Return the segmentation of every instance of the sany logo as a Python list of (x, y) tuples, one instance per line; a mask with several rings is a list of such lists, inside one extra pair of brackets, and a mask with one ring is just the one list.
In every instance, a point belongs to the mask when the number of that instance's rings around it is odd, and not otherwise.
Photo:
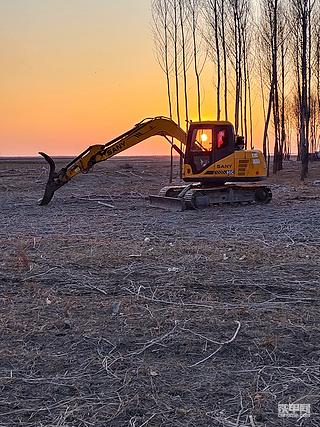
[(112, 147), (106, 149), (106, 154), (109, 156), (111, 156), (121, 151), (125, 148), (125, 141), (121, 142)]
[(228, 169), (232, 168), (232, 164), (223, 164), (219, 165), (218, 163), (217, 168), (220, 169)]

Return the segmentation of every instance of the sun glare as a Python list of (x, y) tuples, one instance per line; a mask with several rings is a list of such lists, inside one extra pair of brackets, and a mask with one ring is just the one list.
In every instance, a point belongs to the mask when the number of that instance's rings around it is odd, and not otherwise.
[(202, 142), (206, 142), (208, 139), (208, 138), (207, 134), (203, 133), (201, 136), (201, 140)]

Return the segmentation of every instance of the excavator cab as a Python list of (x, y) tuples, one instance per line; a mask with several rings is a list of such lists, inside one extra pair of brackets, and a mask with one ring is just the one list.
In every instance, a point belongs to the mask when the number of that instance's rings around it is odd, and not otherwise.
[(191, 123), (188, 133), (185, 154), (185, 164), (188, 164), (191, 168), (192, 174), (200, 174), (206, 170), (211, 165), (218, 161), (234, 153), (235, 149), (235, 139), (234, 130), (232, 124), (228, 122), (200, 122), (196, 123)]

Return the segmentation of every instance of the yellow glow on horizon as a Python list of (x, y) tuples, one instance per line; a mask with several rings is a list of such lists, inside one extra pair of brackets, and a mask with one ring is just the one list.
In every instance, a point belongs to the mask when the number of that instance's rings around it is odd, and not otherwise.
[[(107, 2), (100, 0), (32, 0), (11, 0), (0, 2), (0, 11), (3, 23), (0, 29), (1, 69), (0, 89), (1, 93), (0, 112), (0, 156), (17, 155), (37, 155), (38, 151), (45, 151), (52, 155), (76, 155), (94, 143), (104, 143), (129, 129), (144, 118), (162, 115), (168, 116), (168, 107), (165, 78), (155, 58), (150, 22), (150, 0)], [(215, 120), (215, 113), (212, 109), (215, 95), (210, 68), (202, 73), (202, 120)], [(170, 148), (163, 138), (153, 138), (126, 151), (123, 155), (170, 155)], [(198, 117), (194, 77), (190, 70), (190, 106), (189, 117), (196, 121)], [(255, 118), (254, 131), (259, 141), (262, 131), (263, 121)], [(230, 100), (230, 118), (232, 122), (232, 100)], [(257, 96), (254, 107), (261, 104)], [(185, 128), (183, 117), (180, 125)], [(171, 90), (175, 90), (173, 79)]]

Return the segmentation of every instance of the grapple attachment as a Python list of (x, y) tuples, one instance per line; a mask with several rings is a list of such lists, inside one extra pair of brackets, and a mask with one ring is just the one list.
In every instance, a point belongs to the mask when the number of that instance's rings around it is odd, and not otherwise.
[(40, 204), (41, 206), (48, 205), (52, 198), (56, 190), (61, 187), (63, 183), (57, 180), (58, 176), (55, 172), (55, 168), (56, 168), (54, 160), (48, 155), (46, 153), (40, 152), (38, 153), (46, 160), (49, 165), (49, 175), (44, 194), (42, 199), (39, 204)]

